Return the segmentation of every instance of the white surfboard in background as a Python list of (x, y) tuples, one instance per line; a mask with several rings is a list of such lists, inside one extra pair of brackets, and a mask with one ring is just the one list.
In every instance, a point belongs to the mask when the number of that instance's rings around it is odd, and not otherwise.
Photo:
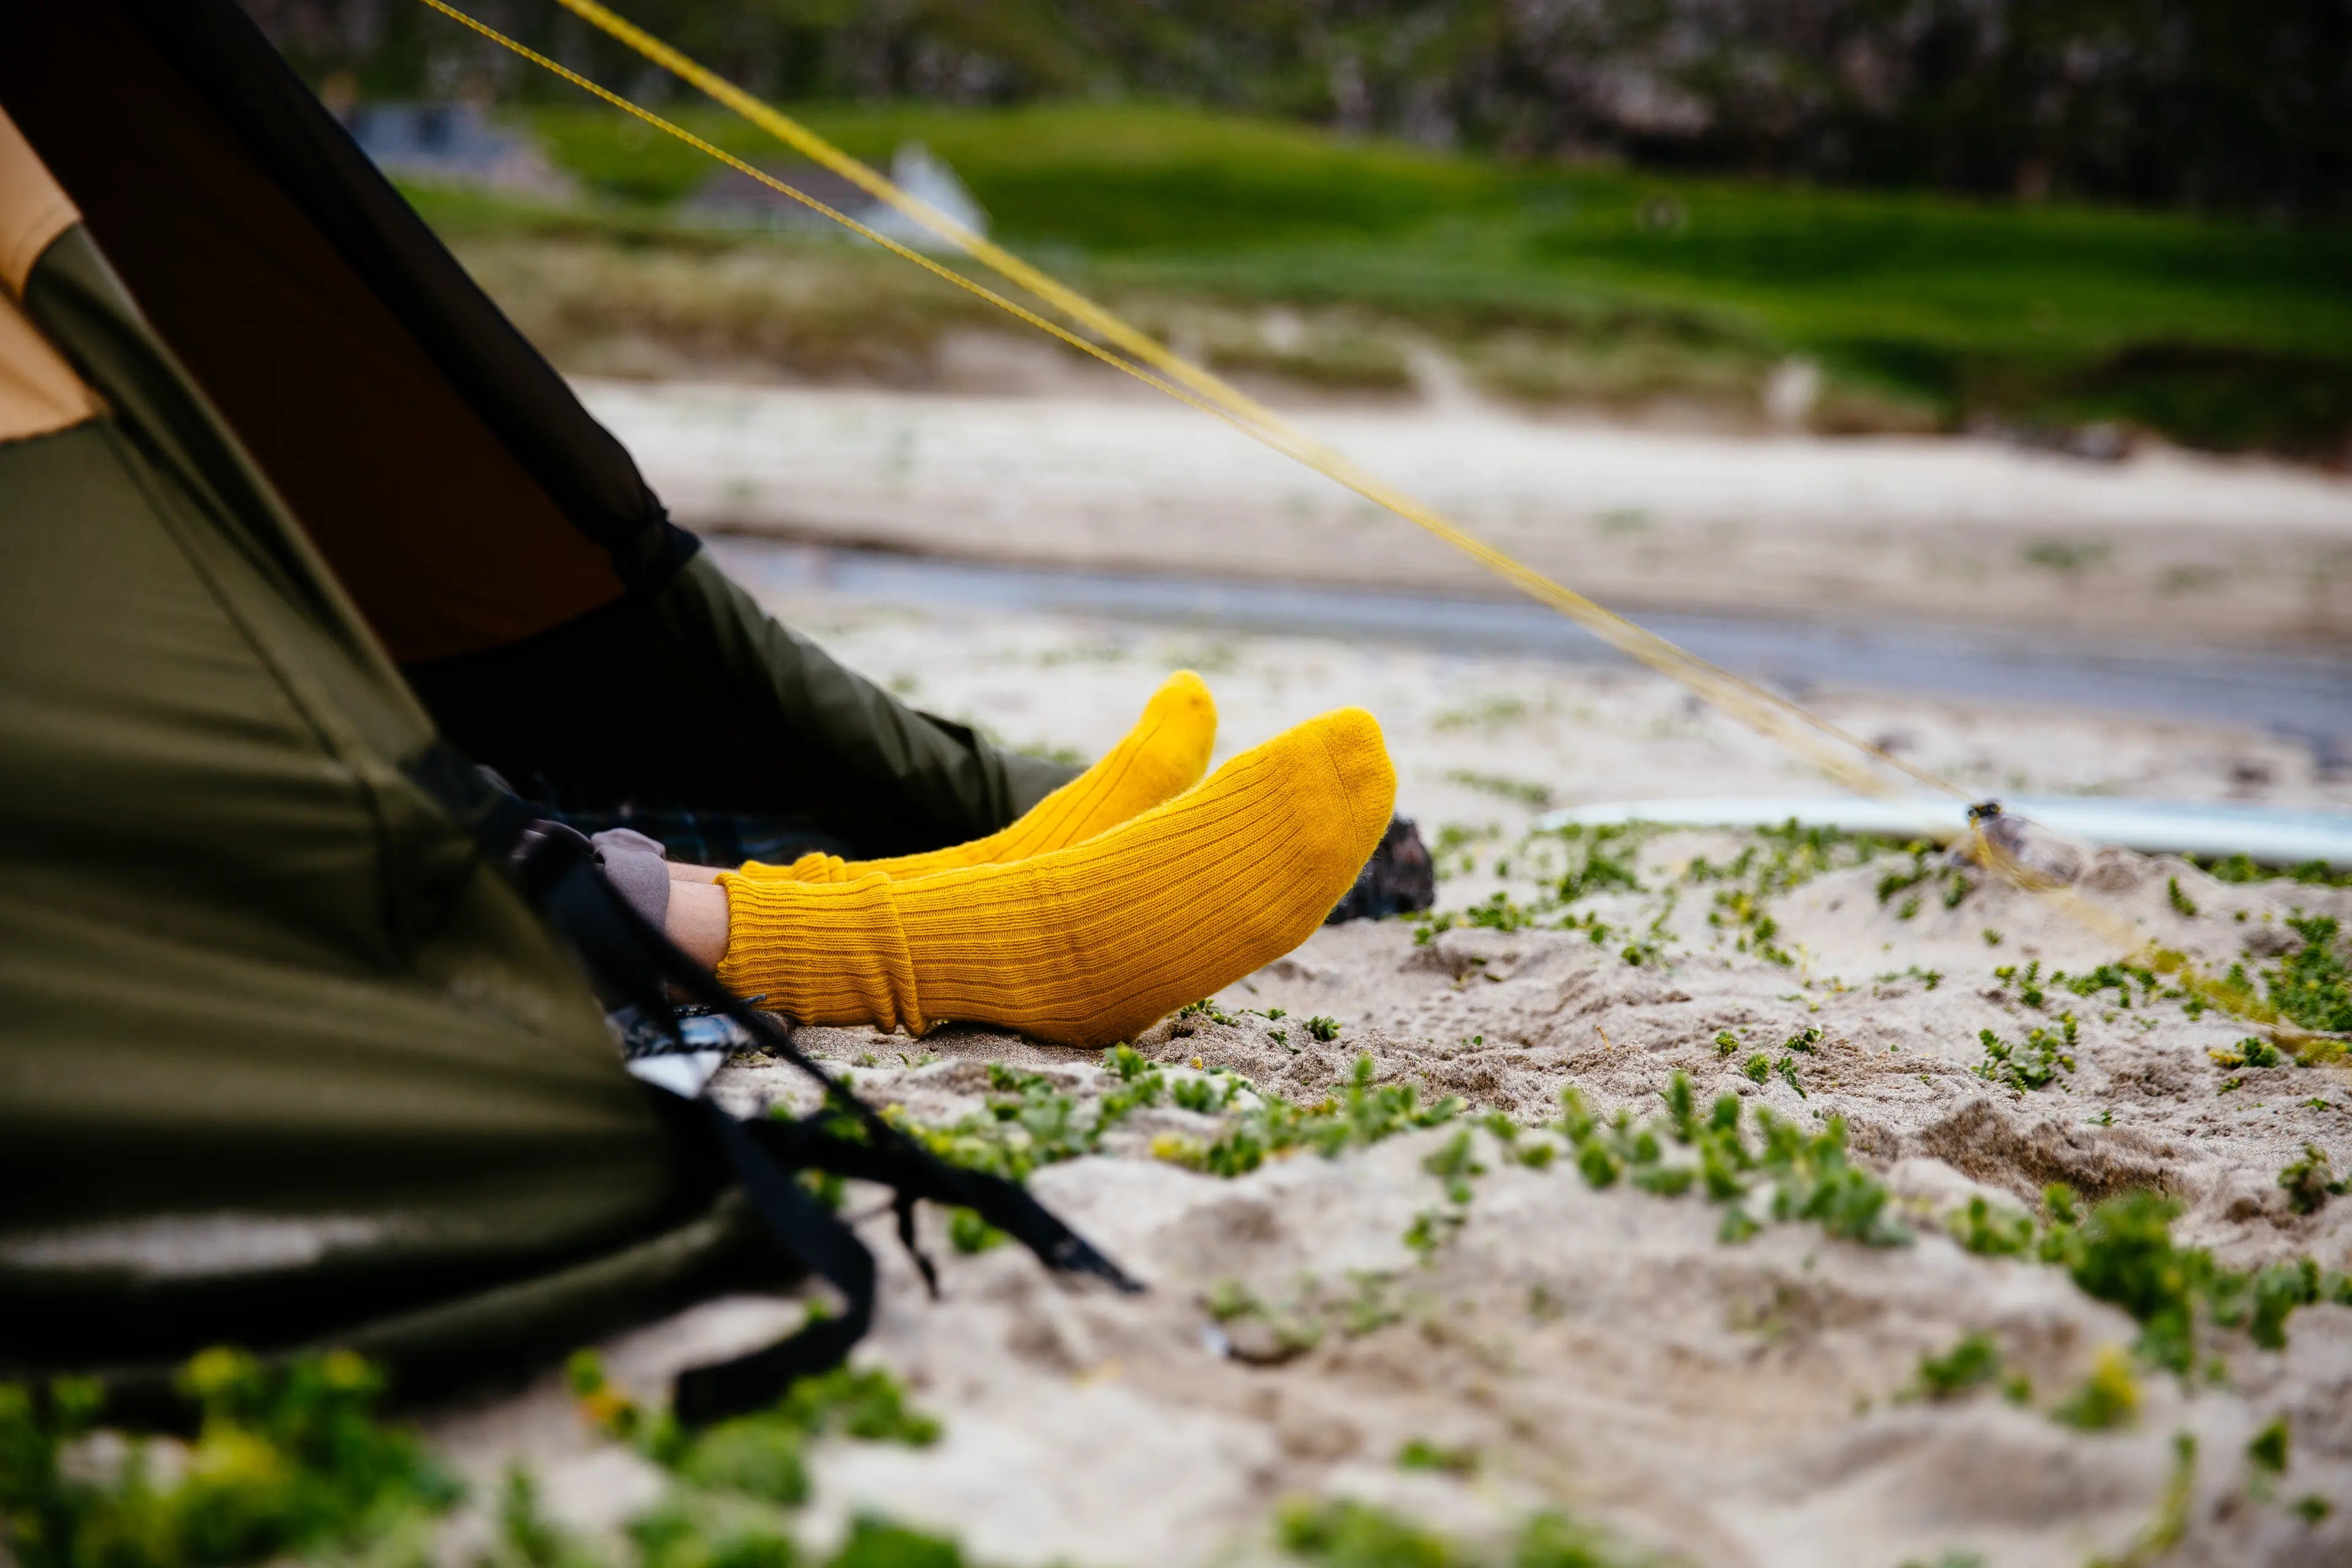
[[(2291, 867), (2320, 862), (2335, 869), (2352, 868), (2352, 813), (2218, 804), (2183, 803), (2093, 796), (2004, 796), (2000, 807), (2065, 837), (2149, 853), (2221, 858), (2241, 854), (2260, 864)], [(1948, 840), (1967, 829), (1966, 805), (1933, 796), (1885, 801), (1843, 796), (1800, 797), (1738, 796), (1604, 803), (1554, 810), (1537, 820), (1538, 831), (1639, 821), (1680, 826), (1758, 826), (1789, 822), (1855, 833)]]

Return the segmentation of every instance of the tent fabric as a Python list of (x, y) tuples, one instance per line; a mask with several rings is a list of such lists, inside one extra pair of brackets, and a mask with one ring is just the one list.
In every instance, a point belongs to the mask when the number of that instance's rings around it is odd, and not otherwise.
[[(1005, 754), (966, 728), (916, 711), (784, 633), (703, 561), (698, 584), (672, 592), (698, 557), (694, 538), (670, 522), (630, 461), (229, 0), (28, 0), (0, 14), (0, 100), (68, 195), (159, 333), (235, 429), (451, 739), (581, 808), (656, 805), (804, 818), (856, 853), (888, 854), (985, 836), (1074, 774), (1071, 769)], [(617, 713), (632, 724), (629, 758), (611, 731)]]
[(578, 966), (430, 786), (456, 743), (575, 806), (648, 805), (804, 820), (853, 849), (915, 849), (992, 832), (1069, 775), (902, 706), (770, 618), (665, 518), (630, 461), (358, 153), (229, 0), (26, 0), (0, 9), (0, 109), (21, 137), (0, 138), (1, 386), (42, 388), (37, 410), (0, 429), (0, 1367), (158, 1367), (221, 1340), (269, 1351), (336, 1342), (393, 1357), (406, 1387), (521, 1348), (547, 1354), (665, 1300), (791, 1266), (744, 1214), (709, 1142), (627, 1075)]
[(173, 1357), (218, 1339), (281, 1345), (578, 1268), (693, 1225), (719, 1195), (620, 1065), (597, 1007), (567, 954), (400, 764), (434, 742), (431, 724), (238, 444), (152, 336), (84, 230), (56, 239), (28, 276), (23, 310), (112, 411), (0, 450), (0, 1358), (52, 1363)]

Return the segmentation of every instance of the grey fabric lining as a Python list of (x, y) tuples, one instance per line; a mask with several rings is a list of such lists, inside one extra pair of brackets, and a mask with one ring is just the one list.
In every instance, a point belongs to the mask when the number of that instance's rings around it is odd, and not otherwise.
[(629, 828), (614, 828), (590, 836), (604, 877), (637, 914), (656, 931), (665, 931), (670, 884), (665, 846), (645, 835)]

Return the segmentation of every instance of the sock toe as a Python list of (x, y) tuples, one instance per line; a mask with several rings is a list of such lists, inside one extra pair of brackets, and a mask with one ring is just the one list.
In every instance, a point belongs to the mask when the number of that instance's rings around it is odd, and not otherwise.
[(1378, 721), (1370, 712), (1356, 707), (1328, 712), (1314, 721), (1317, 733), (1348, 802), (1351, 840), (1361, 847), (1356, 866), (1373, 853), (1393, 816), (1397, 780)]
[(1174, 672), (1156, 691), (1147, 704), (1143, 720), (1171, 738), (1171, 759), (1180, 773), (1189, 773), (1188, 784), (1204, 774), (1215, 741), (1217, 714), (1214, 698), (1199, 674), (1188, 669)]
[(1214, 715), (1214, 697), (1197, 671), (1187, 668), (1171, 673), (1148, 701), (1147, 708), (1151, 710), (1171, 709), (1199, 714)]

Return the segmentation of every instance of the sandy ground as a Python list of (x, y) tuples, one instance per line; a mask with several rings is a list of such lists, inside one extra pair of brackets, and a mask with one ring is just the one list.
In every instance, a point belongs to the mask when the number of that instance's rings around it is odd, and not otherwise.
[[(2137, 1416), (2118, 1431), (2076, 1432), (2052, 1411), (2135, 1326), (2049, 1266), (1965, 1253), (1937, 1222), (1974, 1194), (2021, 1209), (2058, 1180), (2094, 1198), (2154, 1185), (2187, 1205), (2177, 1231), (2241, 1268), (2302, 1255), (2352, 1268), (2352, 1198), (2294, 1215), (2274, 1177), (2307, 1140), (2352, 1166), (2352, 1075), (2332, 1068), (2225, 1069), (2210, 1058), (2246, 1029), (2173, 1003), (2056, 996), (2036, 1011), (1991, 973), (2000, 963), (2081, 971), (2121, 953), (2045, 900), (1991, 885), (1910, 912), (1874, 890), (1892, 860), (1826, 871), (1770, 902), (1787, 965), (1739, 950), (1693, 858), (1728, 859), (1736, 836), (1676, 834), (1642, 845), (1640, 882), (1574, 906), (1658, 948), (1639, 964), (1582, 931), (1450, 929), (1422, 943), (1402, 921), (1334, 928), (1220, 996), (1231, 1022), (1166, 1020), (1136, 1043), (1178, 1079), (1229, 1071), (1297, 1100), (1314, 1100), (1368, 1052), (1379, 1076), (1538, 1125), (1573, 1083), (1601, 1110), (1654, 1111), (1671, 1071), (1810, 1129), (1845, 1117), (1856, 1159), (1886, 1180), (1913, 1240), (1876, 1249), (1793, 1222), (1725, 1244), (1717, 1208), (1519, 1163), (1490, 1131), (1475, 1131), (1466, 1205), (1424, 1167), (1456, 1129), (1412, 1132), (1330, 1160), (1305, 1152), (1227, 1181), (1152, 1157), (1153, 1140), (1212, 1138), (1216, 1119), (1166, 1105), (1139, 1112), (1093, 1155), (1041, 1171), (1034, 1190), (1152, 1287), (1132, 1299), (1055, 1283), (1013, 1247), (959, 1257), (927, 1220), (944, 1288), (928, 1302), (880, 1215), (865, 1225), (887, 1281), (866, 1360), (896, 1369), (946, 1428), (931, 1449), (835, 1442), (820, 1452), (806, 1533), (820, 1541), (867, 1509), (955, 1533), (982, 1563), (1181, 1565), (1273, 1561), (1270, 1521), (1288, 1499), (1361, 1497), (1474, 1541), (1551, 1508), (1607, 1526), (1624, 1551), (1706, 1564), (1849, 1565), (2132, 1563), (2317, 1564), (2352, 1562), (2352, 1308), (2304, 1308), (2282, 1353), (2217, 1333), (2195, 1378), (2141, 1370)], [(1818, 791), (1812, 775), (1654, 679), (1286, 637), (1187, 636), (1073, 620), (959, 617), (818, 600), (776, 606), (877, 679), (1016, 742), (1093, 753), (1112, 741), (1166, 669), (1200, 668), (1220, 697), (1223, 755), (1328, 706), (1360, 702), (1381, 715), (1401, 770), (1401, 803), (1444, 848), (1443, 904), (1457, 911), (1497, 890), (1528, 900), (1558, 868), (1518, 842), (1539, 805), (1647, 795)], [(2249, 733), (1827, 693), (1830, 715), (1939, 770), (1994, 788), (2352, 805), (2352, 787), (2289, 743)], [(2221, 884), (2181, 864), (2107, 851), (2092, 858), (2081, 887), (2121, 919), (2215, 965), (2279, 952), (2292, 910), (2352, 916), (2352, 891)], [(646, 1506), (661, 1483), (625, 1450), (587, 1434), (552, 1376), (520, 1397), (440, 1416), (435, 1435), (479, 1474), (519, 1454), (541, 1470), (554, 1512), (590, 1528)], [(983, 1110), (992, 1060), (1042, 1073), (1083, 1103), (1107, 1081), (1092, 1058), (955, 1026), (919, 1042), (857, 1031), (803, 1031), (873, 1100), (936, 1124)], [(772, 1337), (799, 1320), (800, 1301), (728, 1300), (604, 1346), (613, 1374), (650, 1395), (680, 1366)], [(1979, 1079), (1979, 1028), (2019, 1041), (2066, 1005), (2079, 1016), (2074, 1070), (2030, 1094)], [(1920, 1360), (1987, 1332), (2032, 1396), (1913, 1397)], [(719, 1086), (741, 1108), (804, 1092), (781, 1065), (740, 1059)], [(2284, 1476), (2253, 1467), (2247, 1443), (2279, 1415), (2293, 1433)], [(1412, 1440), (1465, 1455), (1459, 1473), (1399, 1468)], [(1404, 1237), (1428, 1213), (1460, 1217), (1423, 1259)], [(1738, 1070), (1753, 1048), (1790, 1057), (1795, 1080)], [(2315, 1526), (2293, 1506), (2313, 1497), (2335, 1509)], [(1298, 1026), (1317, 1014), (1340, 1025), (1328, 1042)]]
[[(1736, 437), (1543, 419), (1458, 399), (1423, 407), (1322, 405), (1293, 411), (1308, 430), (1555, 578), (1622, 607), (1927, 618), (2211, 644), (2338, 647), (2352, 637), (2352, 479), (2307, 469), (2149, 449), (2119, 463), (2096, 463), (1978, 440)], [(1382, 510), (1192, 410), (1124, 386), (1016, 397), (719, 384), (585, 382), (583, 396), (630, 447), (674, 512), (688, 525), (993, 559), (1471, 593), (1497, 591), (1483, 570)]]

